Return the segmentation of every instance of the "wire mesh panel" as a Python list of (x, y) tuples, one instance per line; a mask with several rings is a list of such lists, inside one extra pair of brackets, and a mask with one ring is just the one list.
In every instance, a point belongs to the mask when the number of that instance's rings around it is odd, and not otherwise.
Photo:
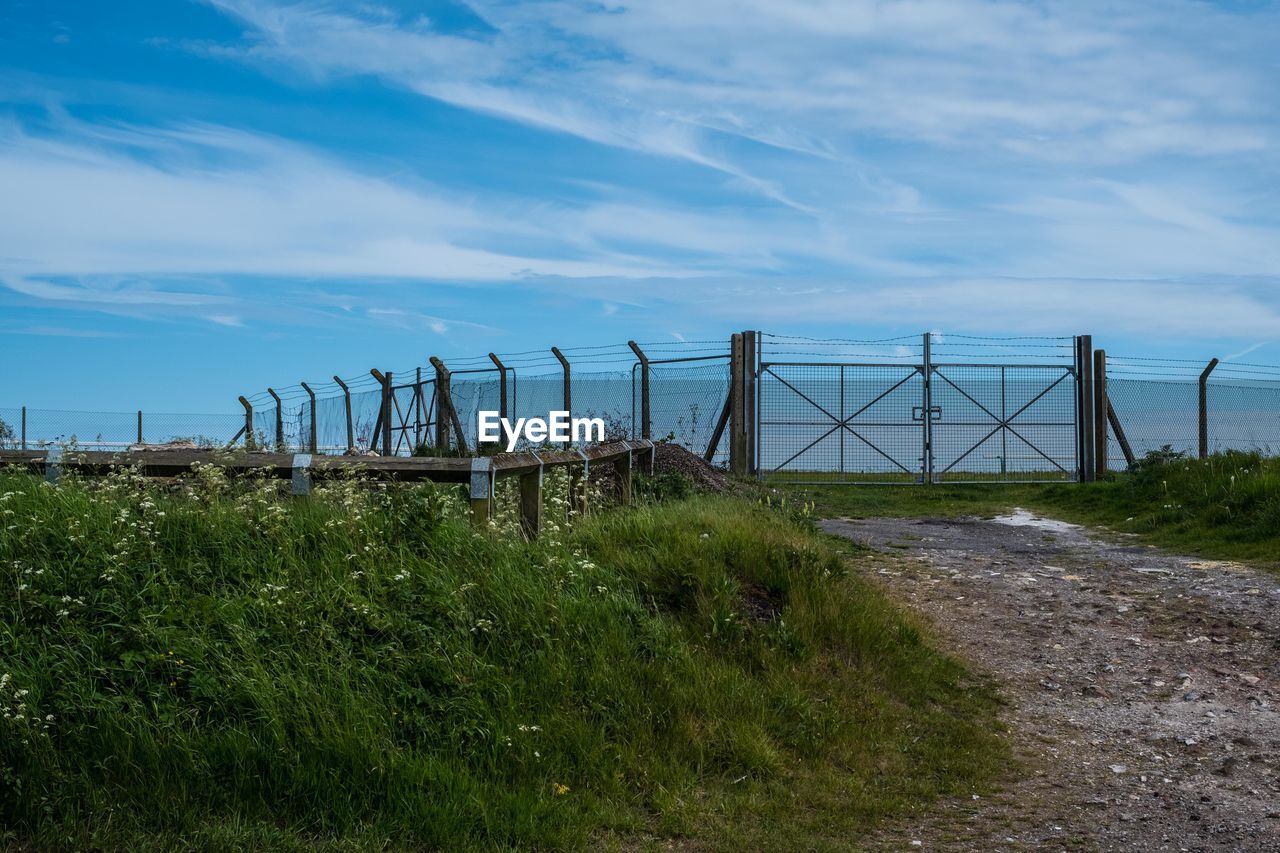
[(757, 388), (759, 403), (759, 464), (762, 472), (774, 479), (802, 482), (859, 483), (920, 482), (923, 469), (923, 426), (917, 417), (923, 401), (923, 373), (915, 365), (774, 363), (761, 365)]
[[(650, 365), (651, 433), (655, 440), (664, 439), (672, 441), (699, 455), (703, 455), (726, 403), (730, 384), (728, 356), (704, 361), (668, 362)], [(728, 441), (722, 437), (712, 461), (728, 462)], [(640, 410), (640, 384), (638, 378), (635, 384), (635, 409)]]
[(1209, 382), (1207, 386), (1207, 403), (1209, 452), (1219, 452), (1227, 450), (1258, 450), (1270, 456), (1280, 452), (1280, 381), (1250, 380), (1233, 380), (1225, 382)]
[(933, 366), (929, 397), (932, 473), (934, 481), (1061, 481), (1077, 477), (1076, 387), (1074, 371), (1064, 366), (942, 364)]
[[(1167, 447), (1174, 452), (1196, 454), (1198, 442), (1198, 384), (1195, 380), (1133, 378), (1109, 373), (1107, 380), (1108, 399), (1120, 422), (1134, 454), (1138, 458)], [(1108, 456), (1111, 467), (1122, 469), (1125, 461), (1115, 437), (1110, 435)]]

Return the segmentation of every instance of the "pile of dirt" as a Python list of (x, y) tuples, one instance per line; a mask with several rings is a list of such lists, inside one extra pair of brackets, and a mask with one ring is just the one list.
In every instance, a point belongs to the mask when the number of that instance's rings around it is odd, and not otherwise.
[(679, 474), (691, 481), (696, 491), (717, 494), (735, 491), (737, 487), (723, 472), (701, 457), (678, 445), (669, 443), (657, 443), (655, 447), (654, 474), (658, 475), (669, 473)]

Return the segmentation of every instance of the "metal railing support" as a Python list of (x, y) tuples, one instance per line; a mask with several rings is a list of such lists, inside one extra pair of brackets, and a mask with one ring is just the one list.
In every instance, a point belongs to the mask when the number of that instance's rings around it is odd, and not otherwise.
[(1219, 363), (1217, 357), (1211, 359), (1199, 377), (1198, 384), (1198, 408), (1199, 412), (1198, 435), (1198, 444), (1199, 458), (1204, 459), (1209, 456), (1207, 383), (1210, 375)]
[(636, 342), (628, 340), (628, 345), (637, 357), (641, 368), (641, 439), (651, 439), (650, 372), (649, 360)]
[(318, 452), (317, 427), (316, 395), (309, 385), (304, 381), (299, 384), (309, 396), (309, 424), (310, 436), (308, 444), (309, 451), (312, 455)]
[(348, 453), (354, 452), (355, 448), (354, 435), (354, 430), (350, 389), (342, 379), (335, 374), (333, 379), (343, 392), (345, 413), (346, 428), (347, 450)]
[(245, 442), (246, 448), (253, 449), (256, 443), (253, 420), (253, 410), (252, 406), (244, 396), (239, 396), (238, 399), (245, 411), (245, 425), (244, 430)]
[(275, 444), (276, 448), (279, 452), (283, 452), (285, 447), (284, 440), (282, 406), (282, 400), (272, 388), (268, 387), (267, 390), (269, 394), (274, 400), (276, 405), (275, 420)]
[(1094, 467), (1095, 479), (1102, 480), (1109, 476), (1108, 455), (1108, 402), (1106, 372), (1106, 350), (1098, 349), (1093, 352), (1093, 393)]
[[(559, 362), (562, 368), (563, 379), (562, 402), (564, 410), (569, 413), (569, 417), (572, 418), (571, 397), (571, 368), (569, 362), (558, 348), (553, 346), (550, 350)], [(566, 448), (572, 446), (572, 436), (565, 443)]]

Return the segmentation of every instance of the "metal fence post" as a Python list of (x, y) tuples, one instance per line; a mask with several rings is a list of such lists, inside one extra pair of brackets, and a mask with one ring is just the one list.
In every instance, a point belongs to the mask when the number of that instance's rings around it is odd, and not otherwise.
[(1095, 479), (1093, 393), (1092, 340), (1090, 335), (1080, 335), (1075, 338), (1075, 360), (1077, 384), (1077, 438), (1078, 468), (1080, 482), (1089, 482)]
[(468, 451), (464, 432), (453, 403), (451, 388), (451, 374), (441, 359), (432, 355), (429, 360), (436, 370), (437, 428), (437, 447), (442, 450), (447, 450), (450, 445), (449, 428), (453, 426), (459, 451), (464, 454)]
[(141, 445), (144, 443), (143, 432), (143, 414), (142, 410), (137, 410), (137, 444)]
[(641, 371), (641, 438), (646, 439), (651, 439), (650, 364), (647, 357), (635, 341), (628, 341), (628, 345), (639, 359)]
[(336, 375), (332, 378), (343, 392), (344, 400), (346, 427), (347, 451), (349, 453), (354, 452), (355, 447), (351, 397), (349, 388), (341, 378)]
[(278, 452), (283, 452), (285, 447), (284, 440), (282, 405), (281, 399), (273, 389), (268, 387), (267, 391), (276, 403), (275, 424), (275, 444)]
[(1106, 479), (1109, 474), (1107, 421), (1108, 401), (1106, 375), (1106, 350), (1098, 349), (1093, 352), (1093, 383), (1094, 387), (1093, 406), (1094, 452), (1095, 479), (1101, 480)]
[(730, 431), (729, 451), (730, 459), (730, 472), (735, 475), (744, 476), (747, 470), (744, 379), (745, 368), (743, 335), (739, 333), (731, 336), (730, 387), (731, 410), (729, 427)]
[(488, 356), (499, 372), (499, 380), (500, 384), (499, 393), (499, 412), (500, 418), (507, 418), (508, 414), (508, 403), (506, 373), (507, 369), (503, 363), (495, 353), (490, 352)]
[(1198, 430), (1198, 444), (1199, 458), (1204, 459), (1209, 455), (1208, 424), (1207, 383), (1210, 375), (1220, 362), (1216, 357), (1211, 359), (1206, 367), (1199, 377), (1198, 388), (1199, 393), (1198, 398), (1199, 419)]
[(27, 407), (23, 406), (21, 410), (21, 447), (24, 451), (28, 449), (27, 444)]
[(932, 435), (932, 417), (933, 413), (932, 396), (932, 382), (933, 372), (931, 343), (932, 345), (932, 332), (923, 333), (922, 346), (923, 403), (922, 408), (922, 483), (927, 484), (934, 483), (934, 459)]
[(256, 439), (254, 431), (253, 416), (253, 411), (252, 406), (244, 396), (240, 396), (238, 399), (245, 411), (245, 427), (244, 431), (246, 448), (253, 449), (256, 445)]
[[(572, 418), (571, 397), (571, 368), (569, 362), (558, 348), (553, 346), (551, 351), (561, 365), (563, 376), (562, 404), (570, 419)], [(565, 441), (565, 448), (572, 447), (572, 432), (570, 438)]]
[(310, 416), (309, 420), (310, 436), (308, 444), (309, 452), (315, 455), (318, 451), (317, 428), (316, 395), (309, 385), (304, 381), (299, 383), (309, 397), (309, 406)]
[(742, 331), (743, 351), (743, 371), (745, 454), (746, 474), (753, 475), (757, 473), (756, 450), (756, 384), (757, 332), (750, 330)]

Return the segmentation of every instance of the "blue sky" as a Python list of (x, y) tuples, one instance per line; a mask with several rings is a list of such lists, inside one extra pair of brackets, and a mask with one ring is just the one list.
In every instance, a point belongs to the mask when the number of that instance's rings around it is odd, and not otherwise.
[(227, 410), (242, 391), (446, 356), (640, 340), (718, 339), (741, 327), (819, 336), (872, 337), (933, 329), (980, 334), (1090, 334), (1114, 352), (1280, 361), (1280, 10), (1275, 2), (951, 2), (708, 0), (369, 3), (143, 0), (117, 3), (5, 0), (0, 6), (0, 351), (7, 369), (0, 404), (105, 409)]

